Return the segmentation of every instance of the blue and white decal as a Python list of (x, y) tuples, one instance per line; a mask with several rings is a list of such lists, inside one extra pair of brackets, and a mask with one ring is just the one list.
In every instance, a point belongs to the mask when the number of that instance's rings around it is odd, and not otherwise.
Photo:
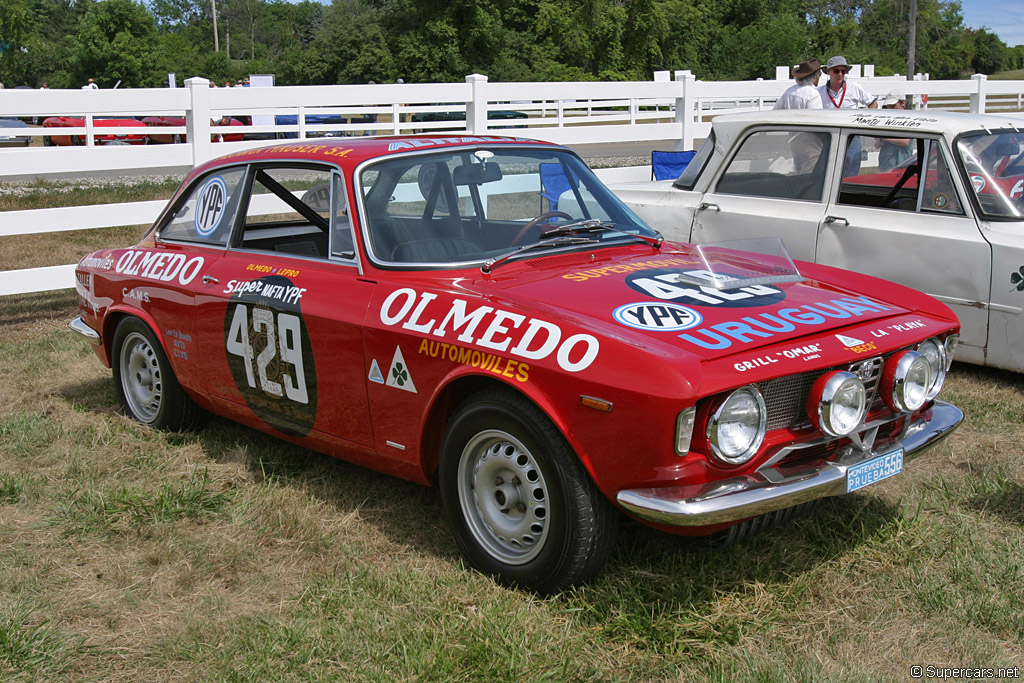
[(227, 189), (224, 180), (217, 175), (208, 180), (201, 190), (198, 197), (194, 222), (196, 233), (202, 237), (209, 237), (218, 229), (224, 216), (227, 202)]
[[(625, 280), (627, 285), (634, 290), (646, 295), (665, 301), (691, 306), (732, 308), (743, 307), (760, 307), (781, 302), (787, 297), (784, 291), (774, 287), (763, 285), (741, 286), (744, 276), (728, 273), (715, 273), (705, 270), (652, 269), (628, 275)], [(724, 289), (714, 287), (710, 285), (726, 278), (739, 281), (738, 286)], [(708, 285), (691, 284), (692, 280), (707, 281)], [(680, 274), (686, 276), (686, 281), (681, 281)]]
[(745, 317), (739, 320), (723, 322), (678, 335), (684, 341), (704, 349), (724, 349), (732, 347), (736, 343), (742, 344), (758, 343), (763, 339), (770, 339), (777, 335), (792, 332), (800, 326), (814, 327), (832, 324), (831, 319), (850, 319), (869, 314), (893, 310), (889, 307), (864, 296), (833, 299), (829, 301), (803, 305)]
[(680, 331), (690, 329), (701, 324), (703, 316), (691, 308), (677, 304), (664, 302), (635, 302), (618, 307), (613, 313), (615, 320), (624, 325), (638, 329), (662, 331)]

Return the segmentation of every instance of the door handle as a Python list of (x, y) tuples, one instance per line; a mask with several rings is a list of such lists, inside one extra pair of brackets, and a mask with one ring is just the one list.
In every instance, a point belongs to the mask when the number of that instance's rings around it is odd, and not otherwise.
[(219, 280), (213, 277), (205, 274), (202, 278), (202, 282), (205, 284), (219, 284)]
[(850, 224), (847, 218), (839, 217), (839, 216), (827, 215), (824, 220), (824, 224), (829, 225), (829, 224), (842, 222), (843, 225), (848, 227)]
[(705, 210), (711, 208), (718, 212), (722, 211), (721, 210), (719, 204), (705, 202), (701, 202), (698, 206), (698, 210)]

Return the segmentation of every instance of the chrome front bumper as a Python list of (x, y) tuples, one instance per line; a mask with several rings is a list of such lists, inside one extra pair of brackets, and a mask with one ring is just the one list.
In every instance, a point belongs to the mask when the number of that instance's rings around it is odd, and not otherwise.
[(79, 316), (69, 321), (68, 326), (69, 328), (89, 340), (92, 344), (97, 345), (101, 344), (101, 339), (100, 334), (87, 325), (82, 318)]
[(931, 414), (929, 418), (919, 417), (907, 428), (901, 438), (877, 444), (868, 452), (848, 446), (823, 465), (784, 476), (778, 469), (771, 468), (698, 486), (679, 486), (622, 490), (615, 497), (623, 508), (637, 517), (649, 521), (678, 526), (704, 526), (738, 521), (820, 498), (845, 494), (847, 490), (847, 473), (849, 469), (900, 447), (904, 449), (904, 462), (915, 458), (950, 434), (960, 423), (964, 416), (961, 410), (950, 404), (937, 401), (925, 415)]

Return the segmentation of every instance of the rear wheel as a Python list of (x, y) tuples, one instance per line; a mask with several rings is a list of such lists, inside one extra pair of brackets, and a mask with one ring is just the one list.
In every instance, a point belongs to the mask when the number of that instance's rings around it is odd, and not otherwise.
[(439, 476), (443, 505), (459, 547), (474, 567), (503, 581), (547, 595), (583, 582), (599, 573), (613, 547), (618, 513), (596, 488), (576, 456), (557, 429), (536, 406), (512, 390), (498, 389), (481, 392), (462, 404), (450, 420), (443, 440)]
[(115, 387), (119, 398), (127, 413), (137, 421), (158, 428), (175, 431), (199, 426), (205, 413), (188, 396), (177, 380), (166, 355), (150, 329), (138, 318), (126, 317), (117, 326), (113, 342), (113, 370)]

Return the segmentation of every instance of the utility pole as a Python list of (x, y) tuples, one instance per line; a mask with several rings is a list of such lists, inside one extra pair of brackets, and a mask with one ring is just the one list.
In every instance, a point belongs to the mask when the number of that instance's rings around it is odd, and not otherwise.
[[(219, 37), (217, 23), (217, 19), (216, 0), (211, 0), (213, 27), (214, 38), (215, 52), (219, 52)], [(914, 0), (915, 4), (916, 0)]]
[(915, 72), (916, 32), (916, 28), (918, 9), (918, 5), (917, 0), (910, 0), (909, 32), (908, 41), (907, 72), (907, 80), (913, 80)]

